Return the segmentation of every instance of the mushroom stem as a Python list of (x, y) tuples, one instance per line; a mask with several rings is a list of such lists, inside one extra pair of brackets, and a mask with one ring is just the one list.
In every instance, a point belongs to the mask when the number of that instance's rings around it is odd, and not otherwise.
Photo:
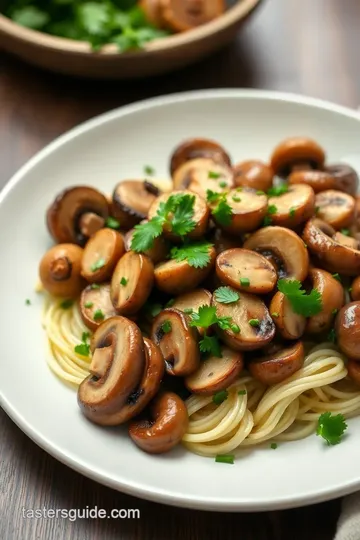
[(69, 279), (72, 271), (72, 264), (68, 257), (64, 256), (65, 257), (59, 257), (58, 259), (54, 259), (51, 263), (50, 268), (50, 272), (53, 279), (57, 281), (61, 281)]
[(89, 372), (95, 377), (99, 379), (105, 376), (109, 369), (110, 368), (114, 352), (114, 347), (112, 343), (110, 346), (102, 348), (97, 348), (94, 352), (91, 363), (89, 368)]
[(103, 228), (105, 224), (104, 218), (95, 213), (91, 212), (87, 212), (82, 214), (79, 221), (79, 228), (82, 234), (87, 237), (91, 237), (93, 235), (99, 230)]

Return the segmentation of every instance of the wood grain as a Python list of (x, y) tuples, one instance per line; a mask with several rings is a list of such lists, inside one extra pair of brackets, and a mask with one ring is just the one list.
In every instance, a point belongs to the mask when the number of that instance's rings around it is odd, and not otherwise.
[[(220, 87), (255, 87), (302, 93), (334, 101), (354, 108), (360, 106), (360, 66), (358, 62), (360, 3), (352, 0), (266, 0), (253, 19), (239, 34), (236, 41), (230, 47), (194, 66), (166, 76), (135, 82), (94, 82), (61, 77), (32, 68), (0, 52), (0, 185), (4, 184), (17, 169), (48, 142), (75, 125), (104, 111), (147, 97), (186, 90)], [(114, 492), (80, 476), (47, 455), (33, 443), (1, 412), (0, 421), (0, 538), (6, 540), (48, 540), (64, 538), (75, 540), (239, 540), (300, 540), (305, 539), (332, 540), (340, 507), (339, 501), (292, 511), (257, 514), (220, 514), (177, 509), (146, 502)], [(64, 520), (27, 520), (22, 518), (21, 509), (45, 506), (51, 508), (93, 507), (106, 508), (140, 508), (141, 520), (80, 520), (75, 523)]]

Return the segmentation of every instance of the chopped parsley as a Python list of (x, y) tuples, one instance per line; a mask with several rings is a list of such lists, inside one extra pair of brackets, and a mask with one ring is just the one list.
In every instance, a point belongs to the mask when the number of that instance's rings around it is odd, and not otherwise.
[(170, 332), (172, 330), (172, 326), (170, 321), (168, 320), (166, 320), (161, 326), (162, 331), (166, 334)]
[(199, 348), (202, 353), (210, 353), (210, 355), (220, 358), (222, 357), (221, 348), (221, 346), (217, 336), (209, 336), (205, 335), (202, 340), (200, 340), (199, 344)]
[(85, 308), (89, 308), (93, 307), (94, 303), (93, 305), (93, 302), (89, 301), (85, 303), (84, 306)]
[(324, 438), (328, 445), (335, 445), (340, 443), (347, 428), (348, 427), (342, 414), (332, 415), (332, 412), (326, 412), (320, 415), (318, 420), (318, 424), (316, 434)]
[(155, 318), (163, 309), (162, 304), (158, 303), (154, 303), (148, 302), (144, 305), (144, 310), (150, 317)]
[(217, 455), (215, 458), (215, 462), (220, 463), (230, 464), (234, 464), (234, 461), (235, 457), (236, 456), (228, 454), (230, 455)]
[(255, 319), (251, 319), (248, 321), (250, 326), (255, 327), (259, 327), (260, 325), (260, 320), (256, 318)]
[(197, 242), (189, 242), (179, 247), (176, 246), (171, 249), (170, 253), (170, 257), (178, 262), (186, 261), (189, 265), (195, 268), (205, 268), (210, 262), (210, 251), (213, 246), (214, 245), (205, 241), (199, 241)]
[(264, 226), (268, 226), (272, 224), (272, 220), (271, 216), (277, 213), (277, 207), (274, 205), (269, 205), (267, 210), (267, 214), (264, 219), (263, 224)]
[(218, 202), (224, 195), (223, 193), (215, 192), (209, 189), (207, 189), (207, 194), (206, 199), (208, 203)]
[(341, 228), (341, 233), (346, 236), (350, 236), (350, 232), (349, 229), (343, 228), (342, 230)]
[(31, 305), (31, 303), (30, 299), (26, 299), (25, 302), (25, 303), (27, 306)]
[(321, 295), (317, 289), (312, 289), (310, 293), (306, 295), (306, 291), (302, 287), (301, 281), (296, 280), (279, 279), (278, 284), (278, 288), (286, 297), (289, 301), (293, 311), (298, 314), (308, 317), (314, 316), (323, 310)]
[(258, 196), (263, 195), (265, 195), (265, 192), (261, 190), (257, 190), (256, 193)]
[(318, 216), (319, 210), (320, 212), (320, 207), (318, 206), (316, 206), (314, 210), (316, 216), (317, 214)]
[(94, 313), (93, 315), (93, 319), (96, 321), (102, 320), (106, 317), (105, 316), (101, 309), (97, 309)]
[(273, 312), (272, 314), (271, 312), (271, 316), (274, 318), (278, 318), (279, 317), (279, 313), (277, 312)]
[(173, 298), (171, 299), (166, 303), (165, 308), (169, 308), (173, 306), (175, 302), (175, 299)]
[(327, 339), (331, 342), (335, 344), (336, 342), (336, 333), (334, 328), (332, 328), (329, 332), (327, 336)]
[(245, 390), (240, 390), (239, 392), (238, 390), (238, 395), (241, 396), (246, 395), (247, 393), (247, 391)]
[(340, 273), (335, 273), (331, 275), (333, 276), (332, 277), (341, 283), (342, 283), (342, 280), (340, 275), (338, 274)]
[(332, 310), (332, 315), (335, 315), (333, 316), (337, 315), (337, 314), (339, 310), (336, 308)]
[(88, 342), (88, 341), (90, 334), (87, 332), (83, 332), (82, 337), (82, 343), (74, 347), (74, 351), (78, 354), (85, 357), (88, 357), (90, 353), (90, 346)]
[(156, 173), (155, 169), (152, 166), (146, 165), (144, 167), (144, 173), (149, 176), (154, 176)]
[(289, 216), (292, 218), (294, 217), (296, 212), (296, 208), (295, 207), (291, 207), (289, 212)]
[(218, 317), (216, 313), (216, 307), (203, 305), (199, 308), (198, 312), (194, 312), (191, 316), (190, 326), (194, 326), (202, 328), (207, 328), (215, 324), (216, 324), (223, 330), (232, 330), (235, 334), (240, 332), (239, 326), (233, 323), (231, 317), (222, 316)]
[(236, 324), (232, 324), (231, 327), (231, 331), (232, 329), (233, 333), (237, 334), (240, 333), (240, 327), (237, 325)]
[(249, 287), (250, 285), (250, 279), (245, 277), (241, 277), (243, 278), (240, 278), (240, 282), (241, 286), (245, 287)]
[(72, 307), (74, 303), (74, 301), (70, 299), (65, 299), (60, 303), (60, 307), (63, 309), (68, 309)]
[(112, 229), (119, 229), (120, 227), (120, 222), (116, 219), (113, 217), (109, 216), (106, 220), (105, 222), (105, 226)]
[(275, 197), (283, 195), (283, 194), (288, 192), (288, 185), (285, 183), (283, 183), (277, 186), (274, 186), (267, 191), (267, 195), (270, 197)]
[(163, 228), (166, 224), (175, 235), (182, 237), (189, 233), (195, 228), (196, 224), (193, 220), (194, 213), (195, 195), (184, 194), (180, 193), (176, 193), (169, 196), (166, 202), (161, 202), (158, 209), (155, 217), (145, 223), (136, 225), (131, 244), (131, 249), (136, 252), (142, 252), (152, 247), (155, 239), (162, 234)]
[(223, 390), (214, 394), (212, 398), (213, 403), (219, 405), (225, 401), (228, 397), (228, 392), (227, 390)]
[(194, 312), (193, 308), (185, 308), (183, 311), (184, 313), (189, 315), (193, 313)]
[(95, 283), (91, 285), (91, 289), (95, 290), (96, 289), (100, 289), (100, 285)]
[(221, 225), (225, 226), (229, 226), (231, 223), (231, 218), (233, 213), (232, 209), (228, 203), (227, 202), (225, 198), (223, 198), (212, 211), (212, 214), (216, 221)]
[(236, 291), (227, 286), (225, 286), (218, 288), (214, 293), (216, 300), (220, 303), (226, 304), (230, 304), (235, 302), (239, 300), (240, 296)]
[(211, 179), (216, 179), (220, 178), (221, 174), (215, 171), (209, 171), (208, 174), (208, 178)]
[(233, 195), (232, 198), (233, 201), (236, 202), (241, 202), (241, 198), (236, 195)]
[(101, 258), (96, 261), (96, 262), (91, 265), (91, 271), (94, 272), (95, 272), (100, 269), (104, 267), (106, 263), (105, 259), (103, 258)]
[(122, 286), (126, 286), (129, 280), (127, 278), (123, 277), (122, 277), (120, 281), (120, 283)]
[(275, 443), (271, 443), (270, 448), (274, 450), (276, 450), (278, 447), (279, 446)]
[(219, 182), (219, 187), (221, 188), (225, 188), (227, 187), (227, 183), (226, 181), (223, 181)]

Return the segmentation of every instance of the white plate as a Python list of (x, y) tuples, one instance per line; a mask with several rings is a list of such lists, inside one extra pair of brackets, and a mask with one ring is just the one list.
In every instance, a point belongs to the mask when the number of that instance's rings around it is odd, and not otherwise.
[[(91, 478), (118, 490), (152, 500), (185, 507), (229, 511), (250, 511), (291, 507), (325, 500), (360, 489), (360, 419), (351, 420), (347, 436), (341, 445), (329, 448), (316, 435), (302, 441), (279, 445), (276, 451), (267, 447), (244, 452), (233, 466), (215, 463), (213, 459), (197, 457), (180, 448), (165, 456), (154, 457), (137, 450), (122, 429), (104, 429), (91, 424), (79, 413), (75, 391), (63, 385), (49, 370), (45, 361), (46, 343), (40, 323), (41, 301), (32, 290), (37, 280), (38, 262), (50, 243), (44, 221), (45, 210), (56, 194), (62, 189), (73, 184), (90, 184), (109, 192), (119, 179), (141, 175), (145, 163), (154, 166), (160, 176), (167, 176), (168, 156), (181, 139), (193, 136), (211, 137), (220, 141), (236, 160), (251, 158), (267, 158), (274, 145), (283, 138), (293, 135), (312, 136), (325, 147), (331, 161), (345, 158), (360, 171), (360, 119), (356, 112), (309, 98), (251, 90), (223, 90), (191, 93), (155, 99), (111, 112), (84, 124), (49, 145), (16, 174), (0, 195), (0, 238), (1, 260), (0, 269), (1, 327), (1, 403), (5, 410), (28, 436), (60, 461)], [(32, 298), (32, 306), (25, 306), (25, 298)]]

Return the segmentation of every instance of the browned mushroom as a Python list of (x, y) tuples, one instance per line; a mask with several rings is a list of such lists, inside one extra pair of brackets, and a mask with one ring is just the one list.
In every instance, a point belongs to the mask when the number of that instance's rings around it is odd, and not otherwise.
[(317, 142), (309, 138), (301, 137), (293, 137), (287, 139), (282, 142), (275, 148), (271, 157), (271, 166), (275, 174), (282, 177), (287, 177), (293, 170), (310, 169), (322, 169), (325, 161), (325, 155), (324, 151)]
[(174, 171), (173, 178), (174, 189), (182, 190), (187, 189), (198, 194), (206, 200), (207, 190), (211, 190), (217, 192), (221, 192), (233, 187), (233, 173), (231, 169), (228, 165), (222, 163), (218, 163), (209, 158), (198, 158), (193, 160), (187, 161)]
[(108, 202), (105, 196), (97, 190), (91, 187), (83, 186), (77, 186), (65, 190), (60, 193), (47, 211), (47, 225), (50, 233), (56, 242), (61, 243), (74, 243), (83, 246), (89, 238), (97, 231), (105, 226), (105, 222), (109, 215), (109, 207)]
[(360, 275), (353, 280), (353, 281), (351, 285), (350, 292), (350, 296), (353, 301), (355, 301), (360, 300)]
[(277, 275), (273, 265), (264, 257), (257, 252), (239, 248), (233, 248), (225, 251), (218, 256), (216, 262), (216, 271), (217, 275), (222, 282), (235, 288), (240, 290), (244, 290), (250, 293), (263, 294), (270, 292), (275, 286), (277, 279)]
[(275, 327), (272, 319), (264, 302), (256, 296), (248, 293), (242, 292), (238, 300), (230, 304), (224, 304), (216, 300), (216, 295), (212, 296), (212, 305), (216, 306), (217, 315), (220, 317), (230, 317), (233, 325), (238, 327), (239, 332), (234, 332), (235, 328), (226, 330), (218, 329), (220, 335), (225, 343), (231, 348), (237, 350), (253, 350), (261, 348), (268, 344), (273, 338), (275, 334)]
[(218, 17), (224, 13), (226, 7), (224, 0), (161, 0), (162, 14), (162, 18), (166, 27), (176, 32), (181, 32), (186, 31), (206, 23)]
[(74, 244), (59, 244), (48, 250), (41, 260), (39, 267), (39, 274), (42, 285), (50, 294), (57, 297), (70, 298), (76, 298), (85, 286), (85, 281), (81, 275), (81, 262), (83, 254), (83, 249)]
[[(166, 259), (169, 249), (169, 245), (167, 240), (162, 236), (156, 237), (153, 242), (153, 246), (147, 250), (143, 252), (146, 255), (151, 259), (154, 264), (156, 264)], [(131, 251), (131, 246), (132, 240), (136, 229), (132, 229), (126, 233), (125, 238), (125, 247), (127, 251)], [(147, 222), (147, 220), (142, 220), (142, 224)]]
[(158, 289), (171, 295), (178, 295), (190, 291), (198, 286), (209, 274), (215, 263), (216, 255), (214, 247), (209, 247), (209, 263), (204, 268), (197, 268), (189, 264), (187, 260), (179, 261), (173, 259), (159, 264), (155, 268), (154, 272), (155, 278), (155, 283)]
[(123, 229), (130, 229), (146, 218), (151, 206), (160, 194), (159, 188), (147, 181), (127, 180), (117, 184), (113, 193), (112, 212), (113, 216), (119, 220)]
[(360, 362), (357, 361), (352, 359), (349, 359), (347, 365), (348, 372), (348, 376), (359, 386), (360, 386)]
[(271, 168), (266, 164), (260, 161), (250, 160), (236, 164), (233, 169), (234, 173), (234, 181), (236, 186), (247, 187), (266, 192), (271, 188), (273, 180), (274, 174)]
[(278, 331), (283, 338), (289, 340), (299, 339), (304, 333), (306, 325), (306, 319), (305, 317), (294, 312), (289, 301), (282, 292), (278, 291), (273, 297), (270, 304), (269, 310)]
[(296, 279), (302, 281), (306, 278), (309, 266), (309, 258), (307, 250), (303, 242), (299, 236), (289, 229), (273, 226), (275, 227), (265, 227), (252, 234), (244, 244), (244, 248), (256, 251), (260, 253), (274, 264), (276, 270), (279, 278), (283, 278)]
[(316, 195), (315, 203), (317, 208), (317, 214), (318, 218), (324, 220), (336, 229), (346, 228), (353, 222), (355, 215), (355, 201), (352, 196), (342, 192), (334, 190), (326, 190)]
[(264, 384), (269, 385), (274, 385), (282, 382), (301, 369), (304, 363), (305, 355), (303, 344), (300, 342), (296, 342), (295, 344), (285, 347), (274, 353), (254, 359), (249, 362), (248, 368), (252, 376)]
[(335, 184), (331, 189), (336, 189), (347, 193), (354, 196), (357, 194), (359, 185), (359, 178), (357, 172), (351, 167), (343, 163), (339, 163), (325, 167), (325, 171), (329, 173), (333, 176), (335, 180)]
[(162, 9), (161, 0), (140, 0), (140, 6), (143, 10), (145, 12), (146, 18), (152, 25), (158, 28), (162, 28), (164, 23), (162, 17)]
[(160, 313), (155, 319), (152, 326), (151, 334), (151, 338), (160, 348), (165, 361), (166, 370), (170, 375), (181, 376), (191, 375), (199, 366), (200, 360), (200, 356), (198, 344), (198, 335), (197, 330), (189, 325), (189, 320), (183, 312), (173, 308), (167, 308)]
[(114, 306), (118, 313), (125, 315), (130, 315), (134, 314), (144, 305), (150, 294), (154, 283), (154, 269), (153, 264), (147, 256), (130, 251), (126, 253), (119, 261), (112, 276), (111, 285), (111, 299)]
[(231, 167), (231, 160), (228, 154), (222, 146), (215, 141), (207, 139), (196, 138), (194, 139), (189, 139), (185, 141), (176, 148), (172, 155), (170, 163), (170, 171), (172, 176), (177, 169), (187, 161), (199, 158), (208, 158), (217, 163), (222, 163)]
[(359, 242), (357, 239), (337, 231), (332, 237), (333, 240), (338, 243), (344, 246), (357, 250), (359, 249)]
[(140, 329), (131, 321), (123, 317), (113, 317), (104, 322), (97, 330), (91, 340), (92, 361), (90, 367), (90, 374), (80, 385), (78, 391), (78, 403), (84, 415), (93, 422), (102, 425), (115, 425), (119, 424), (118, 416), (132, 392), (139, 385), (145, 366), (145, 359), (144, 344)]
[(336, 182), (334, 176), (330, 172), (318, 170), (296, 170), (292, 172), (288, 178), (289, 184), (305, 184), (311, 187), (315, 193), (318, 193), (330, 189), (336, 189)]
[(115, 230), (104, 228), (93, 235), (87, 243), (84, 249), (81, 266), (83, 277), (90, 283), (107, 281), (110, 278), (117, 263), (125, 251), (124, 242), (121, 234)]
[(313, 216), (315, 208), (315, 195), (313, 190), (310, 186), (303, 184), (295, 184), (289, 186), (288, 191), (278, 196), (270, 197), (268, 203), (275, 210), (271, 215), (272, 224), (293, 229)]
[[(194, 239), (203, 237), (207, 229), (210, 213), (209, 209), (204, 199), (198, 195), (188, 190), (183, 190), (179, 191), (174, 191), (171, 193), (166, 193), (157, 198), (151, 206), (148, 217), (151, 219), (156, 216), (161, 204), (166, 203), (171, 196), (178, 195), (190, 196), (194, 202), (193, 205), (193, 214), (191, 218), (195, 225), (194, 229), (186, 235), (188, 236), (186, 237)], [(172, 231), (171, 224), (171, 219), (169, 224), (165, 225), (163, 230), (165, 236), (172, 240), (179, 240), (179, 236)]]
[(94, 331), (106, 320), (116, 315), (117, 314), (111, 300), (110, 293), (110, 283), (105, 283), (98, 285), (94, 289), (93, 285), (87, 286), (83, 291), (80, 298), (80, 311), (83, 322), (88, 328)]
[(159, 395), (152, 404), (151, 409), (151, 418), (149, 421), (141, 419), (133, 421), (129, 427), (129, 434), (134, 443), (145, 452), (152, 454), (161, 454), (169, 451), (180, 442), (182, 438), (185, 434), (188, 426), (188, 415), (186, 407), (184, 403), (179, 396), (171, 392), (167, 392)]
[(360, 274), (360, 251), (347, 247), (338, 243), (331, 237), (335, 234), (335, 230), (328, 224), (318, 219), (311, 219), (306, 225), (303, 234), (303, 238), (309, 250), (321, 264), (321, 266), (331, 272), (337, 272), (345, 275), (354, 276)]
[(309, 318), (306, 327), (307, 332), (314, 334), (329, 330), (337, 313), (342, 307), (345, 301), (345, 297), (344, 290), (340, 282), (329, 273), (321, 269), (314, 268), (309, 271), (309, 278), (313, 288), (317, 290), (321, 296), (322, 309), (320, 313)]
[(212, 215), (214, 220), (221, 229), (232, 234), (237, 234), (254, 231), (261, 225), (267, 212), (268, 202), (267, 196), (262, 192), (258, 192), (253, 189), (244, 187), (231, 190), (225, 195), (223, 199), (231, 210), (228, 215), (228, 218), (224, 220), (223, 213), (218, 211), (220, 207), (218, 201), (211, 203)]
[(221, 348), (222, 357), (211, 356), (203, 361), (197, 371), (185, 379), (185, 384), (190, 391), (197, 394), (210, 395), (225, 389), (235, 381), (243, 370), (244, 363), (242, 354), (226, 347)]
[[(210, 306), (211, 302), (212, 295), (207, 289), (199, 288), (201, 289), (196, 289), (188, 293), (183, 294), (177, 297), (171, 307), (175, 309), (179, 310), (190, 316), (193, 311), (197, 312), (202, 305)], [(204, 335), (205, 331), (202, 327), (198, 329), (200, 335)]]
[(355, 301), (344, 306), (339, 312), (336, 318), (335, 326), (335, 330), (337, 338), (337, 343), (342, 352), (351, 359), (360, 361), (360, 301)]

